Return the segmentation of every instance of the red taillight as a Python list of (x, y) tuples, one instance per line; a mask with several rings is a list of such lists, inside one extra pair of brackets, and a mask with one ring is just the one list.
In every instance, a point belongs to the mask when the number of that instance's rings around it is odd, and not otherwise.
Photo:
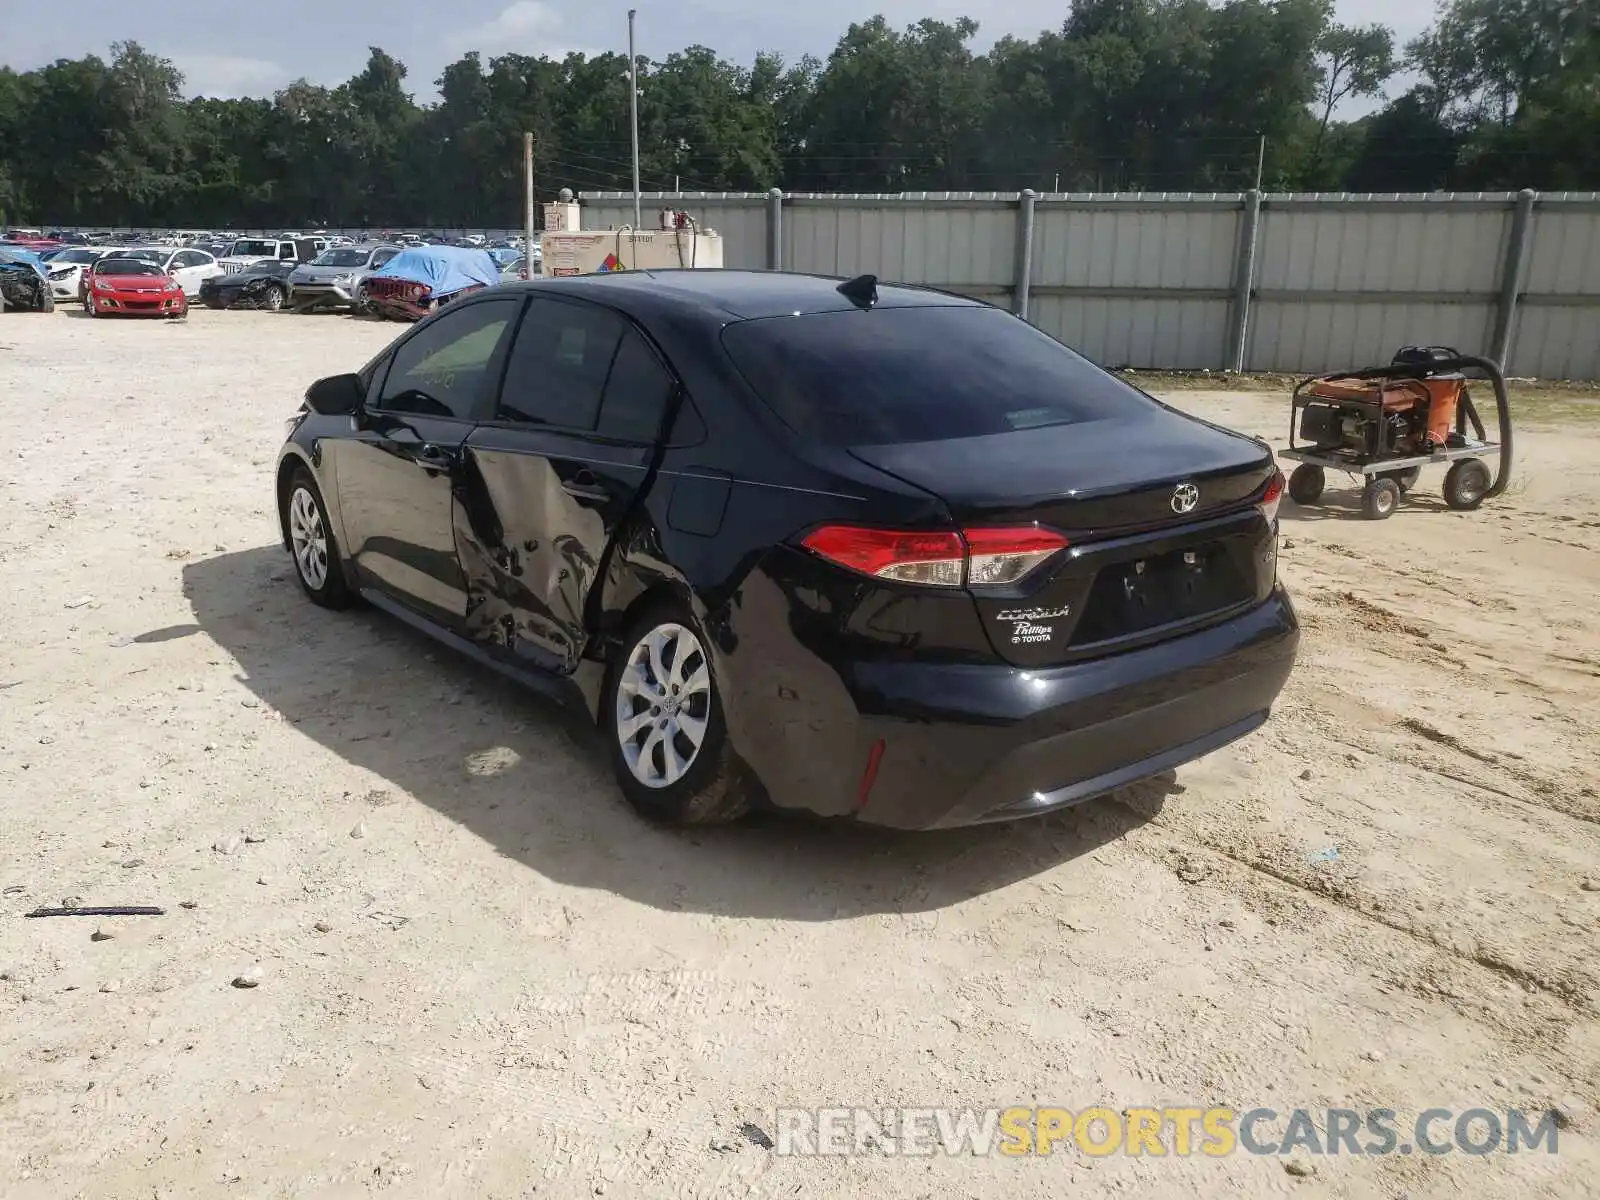
[(846, 568), (880, 578), (921, 585), (945, 587), (1010, 585), (1021, 579), (1043, 561), (1069, 544), (1061, 534), (1034, 526), (999, 528), (975, 528), (958, 531), (900, 531), (851, 526), (826, 526), (807, 535), (801, 543), (816, 554)]
[(1285, 477), (1281, 469), (1275, 469), (1273, 476), (1268, 481), (1258, 507), (1270, 525), (1276, 520), (1282, 497), (1286, 484)]
[(959, 533), (953, 530), (942, 532), (884, 530), (849, 526), (825, 526), (806, 536), (801, 544), (815, 553), (837, 564), (868, 575), (910, 583), (955, 587), (962, 586), (966, 549)]
[(868, 759), (858, 786), (858, 796), (854, 811), (859, 813), (866, 805), (877, 776), (886, 744), (885, 739), (879, 738), (873, 744), (869, 752)]

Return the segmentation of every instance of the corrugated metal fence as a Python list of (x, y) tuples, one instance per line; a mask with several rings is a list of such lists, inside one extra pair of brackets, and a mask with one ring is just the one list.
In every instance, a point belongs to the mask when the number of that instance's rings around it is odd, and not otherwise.
[[(932, 286), (1001, 302), (1104, 365), (1143, 368), (1320, 371), (1385, 361), (1400, 343), (1440, 344), (1501, 359), (1515, 376), (1600, 379), (1600, 193), (1428, 195), (918, 193), (894, 195), (648, 193), (640, 200), (645, 226), (663, 206), (684, 210), (723, 236), (727, 267), (784, 269), (845, 276), (871, 272), (886, 280)], [(585, 228), (618, 228), (632, 220), (632, 194), (583, 194)]]

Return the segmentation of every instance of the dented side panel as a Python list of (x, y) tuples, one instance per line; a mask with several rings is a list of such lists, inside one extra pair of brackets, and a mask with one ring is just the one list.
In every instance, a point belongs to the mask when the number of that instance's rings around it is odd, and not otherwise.
[(455, 537), (465, 579), (467, 635), (493, 648), (563, 674), (574, 671), (588, 643), (596, 582), (604, 571), (610, 540), (639, 502), (648, 473), (648, 448), (602, 445), (561, 433), (485, 424), (468, 439), (452, 506)]

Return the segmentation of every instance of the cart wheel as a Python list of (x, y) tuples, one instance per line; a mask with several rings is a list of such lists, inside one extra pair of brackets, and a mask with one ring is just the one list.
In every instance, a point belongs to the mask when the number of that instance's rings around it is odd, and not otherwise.
[(1323, 468), (1310, 464), (1301, 464), (1294, 469), (1288, 480), (1287, 489), (1292, 500), (1298, 505), (1310, 505), (1315, 504), (1323, 492), (1325, 485), (1325, 473)]
[(1362, 496), (1362, 506), (1364, 515), (1370, 519), (1379, 520), (1389, 518), (1398, 506), (1401, 498), (1401, 490), (1399, 485), (1394, 479), (1385, 477), (1374, 477), (1365, 486)]
[(1421, 467), (1412, 467), (1401, 470), (1386, 473), (1381, 477), (1393, 479), (1399, 487), (1402, 493), (1407, 493), (1413, 488), (1420, 477)]
[(1443, 491), (1447, 505), (1454, 510), (1470, 511), (1480, 506), (1492, 483), (1492, 478), (1488, 468), (1482, 460), (1469, 458), (1457, 461), (1448, 470), (1444, 480)]

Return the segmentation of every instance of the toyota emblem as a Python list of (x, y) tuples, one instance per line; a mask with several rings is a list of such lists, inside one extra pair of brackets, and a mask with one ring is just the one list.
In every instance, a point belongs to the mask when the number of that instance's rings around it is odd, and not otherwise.
[(1170, 503), (1174, 512), (1181, 514), (1187, 514), (1195, 509), (1199, 501), (1199, 489), (1195, 484), (1187, 482), (1177, 486), (1172, 495)]

